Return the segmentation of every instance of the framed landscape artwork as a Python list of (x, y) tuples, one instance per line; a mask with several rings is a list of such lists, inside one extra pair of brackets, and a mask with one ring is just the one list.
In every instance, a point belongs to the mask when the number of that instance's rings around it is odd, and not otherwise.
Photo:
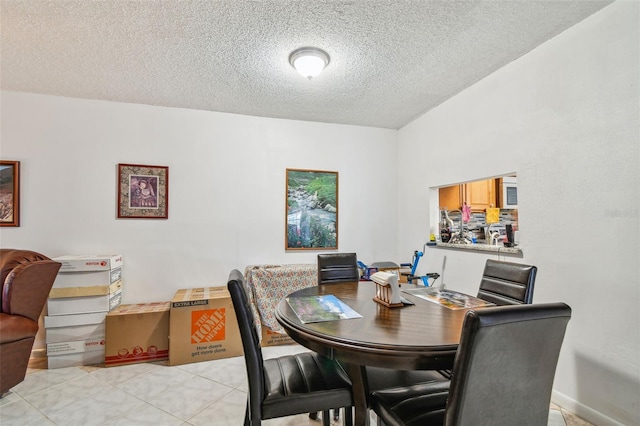
[(338, 248), (338, 172), (296, 169), (286, 169), (286, 203), (285, 250), (333, 250)]
[(118, 218), (133, 218), (168, 219), (168, 167), (164, 166), (129, 164), (118, 164)]
[(19, 219), (20, 217), (19, 205), (20, 197), (20, 188), (19, 184), (20, 174), (20, 161), (10, 161), (0, 160), (0, 226), (11, 227), (18, 227), (20, 223)]

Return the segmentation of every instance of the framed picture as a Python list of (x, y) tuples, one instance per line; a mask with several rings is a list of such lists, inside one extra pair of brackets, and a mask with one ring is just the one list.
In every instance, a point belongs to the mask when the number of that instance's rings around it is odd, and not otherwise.
[(127, 164), (118, 164), (118, 218), (133, 218), (168, 219), (168, 167), (162, 166)]
[(8, 161), (0, 160), (0, 226), (15, 227), (19, 227), (19, 208), (20, 194), (19, 190), (20, 168), (20, 161)]
[(286, 207), (285, 246), (286, 250), (326, 250), (338, 248), (338, 172), (295, 169), (286, 169)]

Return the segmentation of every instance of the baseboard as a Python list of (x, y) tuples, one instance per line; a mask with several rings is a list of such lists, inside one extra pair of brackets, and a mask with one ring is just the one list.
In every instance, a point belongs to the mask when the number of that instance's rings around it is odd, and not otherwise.
[(581, 403), (553, 389), (552, 394), (552, 402), (566, 410), (591, 423), (598, 426), (623, 426), (625, 425)]

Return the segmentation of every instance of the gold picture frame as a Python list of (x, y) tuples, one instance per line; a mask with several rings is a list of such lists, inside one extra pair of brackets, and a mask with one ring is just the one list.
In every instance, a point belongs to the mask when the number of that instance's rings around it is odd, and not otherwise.
[(128, 164), (118, 164), (118, 218), (168, 219), (168, 204), (169, 171), (167, 166)]

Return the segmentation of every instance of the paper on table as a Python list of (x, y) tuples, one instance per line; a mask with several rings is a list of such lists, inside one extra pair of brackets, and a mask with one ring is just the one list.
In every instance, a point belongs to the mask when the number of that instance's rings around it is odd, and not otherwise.
[(311, 296), (287, 297), (287, 302), (302, 323), (306, 323), (330, 321), (345, 319), (359, 318), (363, 317), (334, 295), (321, 295), (319, 296)]
[(404, 292), (443, 306), (450, 309), (460, 309), (480, 307), (490, 306), (494, 306), (494, 304), (478, 298), (449, 290), (441, 290), (431, 287), (422, 287), (418, 288), (401, 290)]

